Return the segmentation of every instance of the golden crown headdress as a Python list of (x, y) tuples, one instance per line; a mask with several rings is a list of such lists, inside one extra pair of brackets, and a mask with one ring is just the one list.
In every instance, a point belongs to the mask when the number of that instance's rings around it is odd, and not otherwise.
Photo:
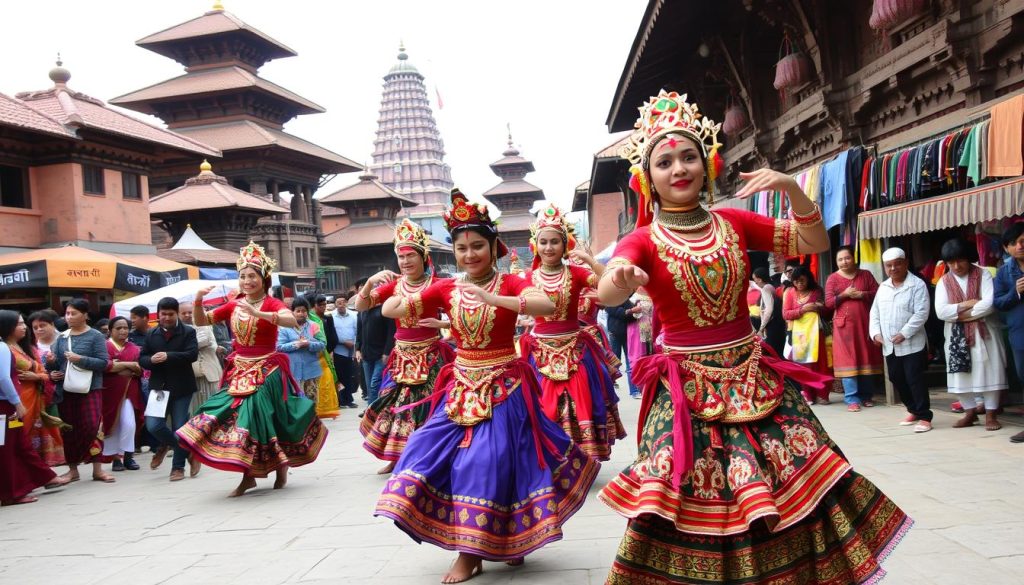
[(654, 201), (648, 173), (652, 148), (663, 138), (671, 134), (680, 134), (693, 140), (701, 150), (706, 163), (708, 203), (714, 203), (714, 182), (724, 169), (724, 162), (718, 152), (722, 145), (717, 141), (721, 126), (701, 114), (697, 105), (687, 101), (687, 94), (682, 95), (662, 89), (639, 109), (640, 115), (627, 141), (618, 154), (632, 163), (630, 186), (640, 197), (636, 226), (640, 227), (650, 224), (654, 215)]
[(267, 277), (277, 265), (276, 261), (269, 257), (263, 247), (251, 240), (247, 245), (240, 249), (240, 256), (236, 264), (239, 271), (248, 266), (257, 270), (263, 277)]
[(530, 225), (531, 240), (535, 240), (538, 233), (545, 229), (553, 229), (561, 232), (567, 240), (571, 227), (564, 213), (554, 204), (549, 202), (547, 206), (538, 213), (536, 221)]
[(405, 217), (400, 224), (396, 227), (394, 241), (394, 247), (396, 250), (402, 247), (411, 247), (421, 252), (425, 255), (429, 255), (429, 237), (424, 228)]
[(687, 101), (687, 95), (661, 90), (658, 95), (650, 98), (646, 104), (639, 108), (640, 116), (634, 126), (635, 130), (620, 151), (620, 155), (635, 164), (648, 169), (652, 147), (664, 136), (671, 133), (681, 133), (693, 139), (701, 149), (703, 155), (708, 158), (722, 146), (717, 139), (721, 126), (701, 114), (698, 105)]
[[(491, 219), (488, 208), (486, 204), (474, 204), (456, 187), (451, 190), (451, 208), (443, 212), (443, 219), (446, 225), (446, 229), (451, 233), (455, 230), (464, 227), (471, 226), (483, 228), (496, 236), (498, 232), (496, 221)], [(496, 242), (496, 258), (503, 258), (508, 252), (508, 247), (497, 237)]]

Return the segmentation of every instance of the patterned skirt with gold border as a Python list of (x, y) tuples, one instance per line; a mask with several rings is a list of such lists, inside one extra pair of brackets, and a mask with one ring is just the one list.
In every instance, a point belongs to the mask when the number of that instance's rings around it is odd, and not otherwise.
[(282, 370), (274, 369), (268, 373), (254, 393), (241, 397), (233, 396), (225, 389), (217, 393), (201, 406), (194, 417), (177, 431), (178, 439), (204, 464), (217, 469), (247, 473), (255, 477), (265, 477), (281, 466), (297, 467), (313, 462), (317, 457), (326, 439), (327, 430), (316, 415), (314, 402), (304, 396), (288, 395), (286, 400), (282, 382)]
[[(562, 537), (561, 526), (582, 506), (600, 465), (581, 451), (556, 425), (541, 414), (531, 370), (522, 360), (514, 360), (513, 365), (504, 368), (496, 382), (504, 396), (494, 404), (490, 417), (467, 427), (453, 422), (443, 403), (437, 405), (430, 419), (412, 435), (377, 503), (375, 515), (390, 518), (414, 540), (496, 561), (518, 559)], [(447, 395), (456, 381), (451, 377), (440, 377), (451, 381), (439, 390)]]
[[(874, 582), (885, 574), (879, 564), (912, 525), (911, 520), (871, 482), (854, 472), (800, 395), (798, 383), (787, 377), (769, 375), (756, 378), (763, 384), (776, 380), (783, 385), (778, 406), (764, 416), (748, 422), (726, 423), (692, 416), (688, 433), (692, 433), (693, 468), (684, 474), (678, 488), (673, 487), (673, 470), (677, 462), (672, 427), (678, 413), (665, 378), (644, 392), (655, 392), (642, 427), (637, 460), (602, 489), (599, 498), (630, 521), (607, 582), (613, 584), (707, 584), (716, 583), (793, 585), (809, 583), (833, 585)], [(727, 368), (750, 358), (750, 348), (738, 351), (734, 348), (698, 356), (699, 363)]]

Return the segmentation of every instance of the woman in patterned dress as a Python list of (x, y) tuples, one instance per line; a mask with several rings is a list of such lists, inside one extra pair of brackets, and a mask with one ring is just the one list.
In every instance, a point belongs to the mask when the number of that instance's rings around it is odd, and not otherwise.
[[(592, 458), (603, 461), (609, 459), (613, 442), (626, 436), (619, 418), (614, 384), (604, 350), (592, 335), (581, 330), (578, 307), (583, 290), (596, 285), (598, 276), (604, 272), (604, 267), (582, 252), (575, 249), (565, 217), (557, 207), (550, 205), (539, 213), (537, 221), (531, 227), (531, 247), (535, 250), (532, 268), (526, 276), (528, 282), (545, 293), (555, 306), (554, 315), (536, 317), (533, 329), (520, 338), (521, 356), (534, 367), (541, 389), (541, 404), (545, 415), (560, 426), (573, 441)], [(592, 266), (594, 271), (562, 261), (571, 255)]]
[[(242, 481), (228, 496), (237, 498), (256, 485), (255, 478), (265, 478), (272, 472), (276, 472), (275, 489), (286, 487), (288, 468), (304, 465), (315, 461), (328, 433), (316, 415), (314, 402), (306, 397), (290, 372), (288, 356), (276, 350), (278, 327), (297, 327), (297, 321), (281, 300), (269, 296), (271, 272), (276, 264), (259, 245), (250, 242), (241, 252), (238, 262), (240, 293), (236, 298), (212, 311), (196, 311), (193, 318), (197, 327), (229, 321), (234, 336), (233, 351), (227, 358), (221, 390), (200, 407), (196, 415), (176, 432), (181, 443), (204, 464), (221, 470), (242, 472)], [(203, 296), (211, 291), (210, 287), (197, 292), (194, 307), (203, 307)]]
[(744, 300), (751, 265), (746, 250), (764, 250), (787, 256), (820, 252), (829, 246), (820, 213), (791, 177), (766, 168), (739, 175), (747, 183), (736, 195), (741, 198), (762, 190), (788, 192), (794, 218), (778, 221), (739, 209), (706, 210), (699, 202), (706, 185), (709, 199), (721, 164), (716, 137), (719, 128), (683, 96), (663, 91), (643, 106), (637, 128), (623, 154), (634, 163), (632, 187), (642, 196), (638, 229), (622, 239), (598, 287), (602, 304), (617, 305), (641, 285), (647, 290), (662, 321), (665, 342), (660, 352), (640, 360), (632, 371), (643, 390), (638, 459), (600, 492), (601, 500), (630, 520), (608, 579), (608, 583), (714, 583), (795, 585), (812, 583), (835, 585), (874, 582), (884, 574), (879, 564), (909, 527), (911, 520), (873, 484), (853, 470), (799, 394), (802, 387), (821, 387), (828, 379), (800, 365), (780, 359), (754, 335)]
[(581, 507), (600, 467), (541, 413), (536, 377), (530, 366), (516, 355), (513, 338), (518, 314), (551, 314), (555, 305), (525, 279), (496, 272), (496, 260), (506, 253), (485, 205), (472, 205), (459, 190), (452, 191), (453, 208), (444, 217), (452, 237), (456, 259), (466, 275), (459, 279), (439, 279), (422, 291), (403, 298), (395, 294), (383, 304), (384, 316), (400, 319), (435, 315), (439, 309), (448, 314), (457, 348), (455, 361), (445, 366), (437, 376), (429, 420), (411, 436), (377, 504), (375, 515), (390, 518), (416, 541), (425, 541), (460, 553), (441, 583), (463, 582), (481, 572), (483, 559), (519, 565), (527, 554), (562, 537), (561, 525)]
[[(363, 447), (379, 459), (389, 463), (377, 473), (390, 474), (403, 451), (410, 435), (426, 421), (430, 413), (429, 405), (420, 401), (433, 391), (434, 382), (440, 369), (454, 359), (454, 351), (440, 336), (436, 320), (431, 317), (408, 316), (397, 320), (395, 346), (386, 364), (378, 399), (369, 405), (360, 422), (360, 432), (364, 438)], [(368, 310), (394, 296), (405, 298), (424, 290), (436, 281), (429, 259), (429, 238), (424, 229), (405, 218), (395, 231), (394, 248), (401, 275), (385, 270), (372, 276), (357, 294), (356, 311)]]

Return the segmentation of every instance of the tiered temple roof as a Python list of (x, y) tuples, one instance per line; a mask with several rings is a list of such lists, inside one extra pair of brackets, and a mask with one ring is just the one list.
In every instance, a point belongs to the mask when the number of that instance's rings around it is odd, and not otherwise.
[(384, 86), (371, 169), (383, 184), (420, 204), (413, 214), (418, 217), (439, 216), (444, 209), (453, 185), (450, 168), (444, 161), (444, 145), (430, 106), (423, 75), (410, 63), (402, 45), (398, 57), (398, 62), (384, 78)]
[(543, 190), (525, 180), (526, 174), (536, 171), (533, 162), (523, 157), (515, 147), (510, 133), (508, 139), (508, 147), (502, 154), (502, 158), (488, 166), (502, 181), (482, 194), (486, 199), (501, 211), (499, 228), (503, 238), (514, 245), (521, 246), (524, 239), (528, 239), (529, 226), (535, 219), (530, 210), (535, 201), (545, 199)]

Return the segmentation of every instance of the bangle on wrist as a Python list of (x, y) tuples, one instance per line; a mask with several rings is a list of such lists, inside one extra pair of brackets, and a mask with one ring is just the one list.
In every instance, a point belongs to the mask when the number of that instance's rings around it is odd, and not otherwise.
[(812, 209), (809, 213), (801, 215), (791, 210), (791, 216), (793, 220), (798, 226), (802, 227), (815, 225), (822, 222), (822, 216), (820, 208), (817, 204), (814, 204)]
[(524, 314), (526, 309), (527, 301), (525, 295), (519, 295), (518, 297), (519, 305), (518, 310), (518, 314)]
[(358, 292), (357, 290), (357, 296), (361, 299), (365, 300), (369, 299), (369, 295), (363, 293), (362, 289), (361, 288)]

